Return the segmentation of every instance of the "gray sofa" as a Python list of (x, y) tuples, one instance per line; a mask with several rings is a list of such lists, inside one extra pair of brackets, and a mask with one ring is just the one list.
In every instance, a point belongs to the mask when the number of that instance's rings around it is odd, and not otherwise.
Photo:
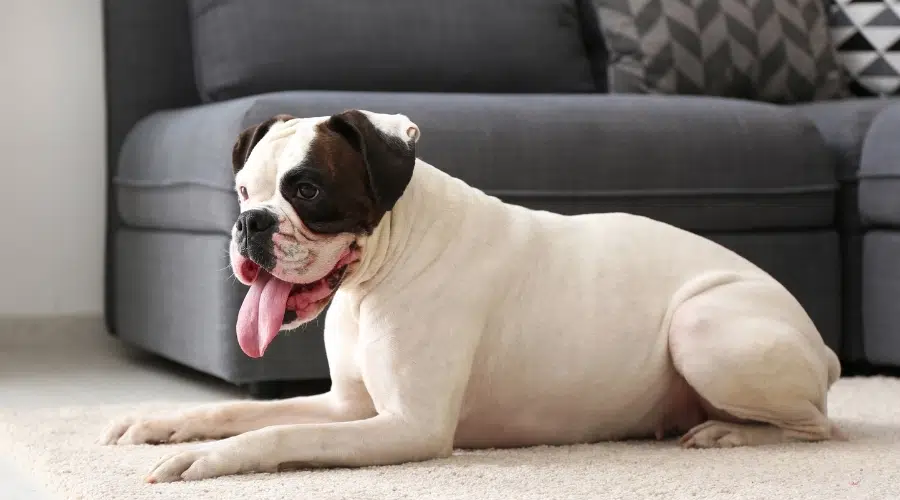
[[(900, 100), (854, 99), (785, 106), (725, 98), (604, 94), (594, 47), (581, 35), (591, 22), (580, 0), (519, 0), (507, 2), (402, 0), (392, 10), (353, 11), (361, 2), (308, 1), (300, 8), (286, 0), (257, 0), (252, 9), (222, 0), (105, 0), (105, 18), (109, 166), (106, 313), (109, 330), (122, 341), (237, 384), (247, 384), (255, 395), (275, 395), (279, 381), (328, 378), (320, 321), (279, 337), (263, 359), (250, 359), (241, 352), (235, 337), (235, 316), (246, 289), (230, 276), (226, 249), (237, 208), (230, 171), (230, 150), (239, 130), (277, 114), (322, 115), (353, 108), (408, 114), (424, 131), (418, 154), (426, 161), (512, 203), (565, 213), (624, 211), (642, 214), (706, 235), (757, 262), (794, 292), (847, 366), (900, 366), (900, 202)], [(476, 21), (453, 23), (454, 11), (480, 8)]]

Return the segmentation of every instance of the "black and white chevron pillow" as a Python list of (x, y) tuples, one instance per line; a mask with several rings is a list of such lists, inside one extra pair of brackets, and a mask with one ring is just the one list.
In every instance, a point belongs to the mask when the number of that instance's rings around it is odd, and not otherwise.
[(608, 91), (617, 93), (703, 94), (784, 103), (831, 99), (847, 96), (844, 74), (837, 60), (829, 30), (826, 6), (823, 0), (592, 0), (607, 53)]
[(850, 79), (850, 88), (853, 94), (864, 96), (877, 96), (900, 95), (900, 0), (831, 0), (830, 20), (832, 37), (837, 47), (839, 63), (845, 67)]

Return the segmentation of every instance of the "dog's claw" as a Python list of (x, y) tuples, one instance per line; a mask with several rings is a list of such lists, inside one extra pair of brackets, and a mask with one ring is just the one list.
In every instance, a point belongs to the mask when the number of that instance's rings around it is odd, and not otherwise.
[(178, 443), (206, 437), (200, 428), (183, 419), (174, 417), (166, 417), (147, 419), (142, 419), (131, 417), (127, 417), (115, 421), (105, 430), (97, 442), (102, 445), (124, 445)]
[(98, 444), (105, 445), (112, 445), (117, 444), (120, 439), (133, 424), (135, 419), (128, 417), (112, 422), (106, 429), (98, 440)]

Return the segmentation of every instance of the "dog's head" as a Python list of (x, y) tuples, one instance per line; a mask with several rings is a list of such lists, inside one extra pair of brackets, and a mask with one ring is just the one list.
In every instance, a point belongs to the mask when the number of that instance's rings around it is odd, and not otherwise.
[(232, 154), (236, 188), (241, 211), (233, 227), (230, 249), (231, 264), (236, 277), (250, 288), (239, 314), (237, 328), (239, 342), (246, 355), (260, 357), (279, 331), (294, 328), (317, 317), (326, 307), (344, 278), (353, 271), (360, 258), (358, 238), (371, 233), (400, 197), (411, 179), (415, 162), (415, 144), (419, 137), (419, 128), (405, 116), (351, 110), (329, 117), (301, 118), (279, 115), (243, 131), (235, 143)]

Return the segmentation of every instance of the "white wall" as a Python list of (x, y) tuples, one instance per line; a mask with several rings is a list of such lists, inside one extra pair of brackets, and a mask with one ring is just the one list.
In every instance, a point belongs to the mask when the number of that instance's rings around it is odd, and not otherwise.
[(105, 224), (104, 208), (105, 132), (103, 85), (102, 21), (100, 0), (0, 0), (0, 174), (0, 315), (97, 314), (102, 310), (103, 233)]

